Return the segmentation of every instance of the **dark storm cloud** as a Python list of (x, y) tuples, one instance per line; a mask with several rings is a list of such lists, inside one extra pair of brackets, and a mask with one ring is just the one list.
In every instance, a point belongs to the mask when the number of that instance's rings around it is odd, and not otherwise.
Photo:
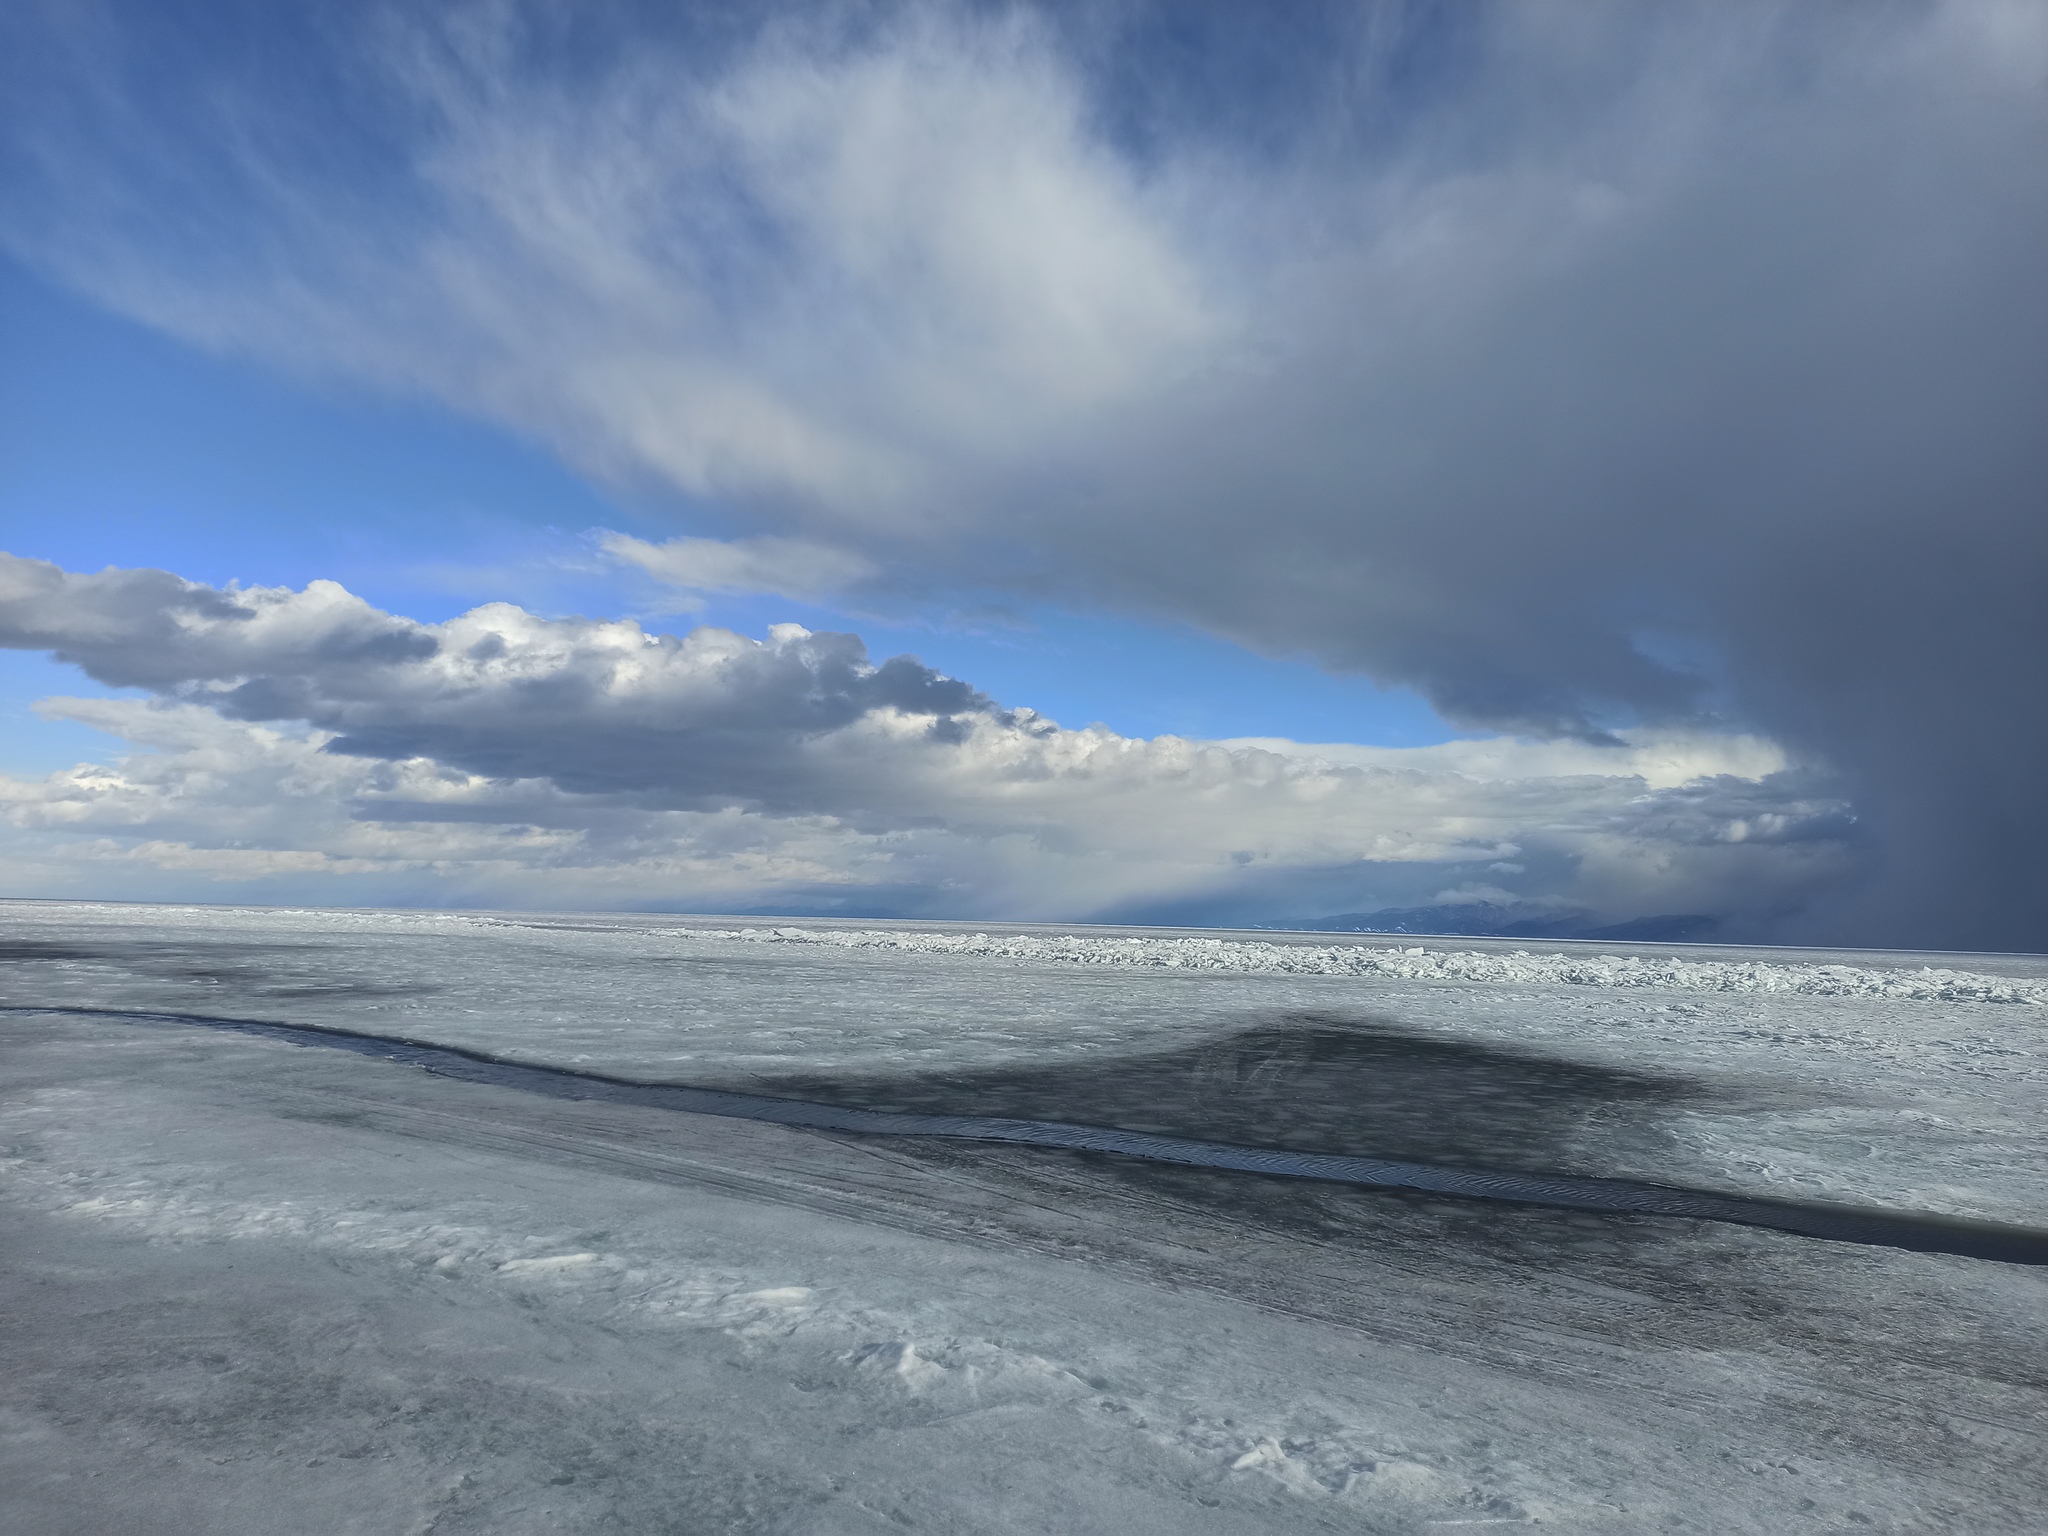
[[(736, 523), (904, 583), (1002, 585), (1195, 622), (1251, 645), (1421, 688), (1456, 720), (1593, 741), (1630, 722), (1726, 720), (1766, 729), (1848, 785), (1879, 843), (1868, 886), (1812, 911), (1786, 935), (2048, 949), (2048, 805), (2034, 789), (2048, 748), (2048, 177), (2048, 11), (2025, 3), (1528, 4), (1305, 7), (788, 7), (766, 13), (401, 7), (292, 20), (293, 47), (252, 11), (217, 50), (174, 39), (146, 7), (87, 24), (25, 10), (13, 53), (35, 77), (12, 97), (13, 249), (110, 303), (202, 342), (426, 394), (530, 430), (595, 472), (662, 481), (719, 501)], [(746, 567), (755, 544), (716, 559), (689, 545), (693, 569)], [(255, 64), (268, 40), (289, 63), (288, 90)]]
[[(1519, 109), (1483, 165), (1408, 193), (1394, 230), (1301, 262), (1274, 333), (1284, 338), (1255, 390), (1214, 379), (1147, 408), (1149, 438), (1103, 459), (1117, 514), (1048, 520), (1048, 538), (1091, 545), (1104, 587), (1273, 651), (1302, 651), (1424, 689), (1454, 719), (1580, 734), (1621, 719), (1733, 710), (1842, 776), (1878, 841), (1876, 885), (1809, 918), (1805, 933), (1872, 941), (2048, 948), (2048, 811), (2036, 788), (2048, 747), (2048, 214), (2048, 13), (2020, 7), (1683, 11), (1648, 60), (1591, 24), (1569, 30), (1589, 97), (1571, 109)], [(1555, 62), (1535, 7), (1505, 31), (1479, 77), (1492, 90)], [(1449, 110), (1468, 121), (1480, 103), (1460, 93)]]

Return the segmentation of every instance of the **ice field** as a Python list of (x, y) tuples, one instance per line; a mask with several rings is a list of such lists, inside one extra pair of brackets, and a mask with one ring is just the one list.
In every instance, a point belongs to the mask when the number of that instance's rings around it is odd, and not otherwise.
[(874, 1111), (1067, 1122), (1246, 1147), (1596, 1179), (2048, 1229), (2048, 960), (1436, 939), (683, 918), (265, 910), (0, 903), (5, 1334), (0, 1336), (0, 1526), (27, 1531), (1429, 1531), (1438, 1529), (2039, 1531), (2048, 1489), (2048, 1266), (1811, 1238), (1742, 1224), (1435, 1197), (1040, 1147), (808, 1128), (549, 1094), (221, 1028), (221, 1019), (353, 1031), (542, 1067)]

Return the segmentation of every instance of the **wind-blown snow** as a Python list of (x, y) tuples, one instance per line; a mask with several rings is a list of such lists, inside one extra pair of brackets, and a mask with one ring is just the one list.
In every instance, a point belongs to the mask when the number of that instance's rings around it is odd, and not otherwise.
[(2010, 1003), (2048, 1006), (2048, 981), (1996, 977), (1936, 967), (1899, 971), (1830, 964), (1690, 960), (1679, 957), (1517, 952), (1506, 954), (1355, 945), (1308, 945), (1197, 937), (1156, 938), (917, 932), (780, 927), (772, 929), (676, 929), (677, 936), (980, 956), (1024, 961), (1191, 971), (1632, 988), (1661, 988), (1688, 992), (1884, 998), (1926, 1002)]

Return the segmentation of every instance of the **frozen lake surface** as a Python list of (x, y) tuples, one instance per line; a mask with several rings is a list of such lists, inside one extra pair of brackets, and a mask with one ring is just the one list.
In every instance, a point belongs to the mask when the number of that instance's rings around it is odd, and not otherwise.
[(1716, 1222), (1438, 1199), (1069, 1151), (815, 1130), (536, 1093), (161, 1016), (343, 1029), (605, 1076), (900, 1113), (1072, 1122), (1249, 1147), (1599, 1179), (2048, 1228), (2048, 960), (1464, 940), (686, 918), (211, 909), (0, 903), (7, 1333), (0, 1345), (0, 1517), (23, 1531), (307, 1531), (1429, 1530), (1476, 1525), (1596, 1530), (2037, 1530), (2048, 1486), (2048, 1268), (1826, 1241)]

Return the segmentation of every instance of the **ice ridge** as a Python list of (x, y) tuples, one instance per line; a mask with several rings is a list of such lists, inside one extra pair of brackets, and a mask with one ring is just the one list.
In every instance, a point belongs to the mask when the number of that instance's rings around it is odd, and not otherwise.
[(783, 927), (695, 928), (670, 930), (679, 938), (978, 956), (1011, 961), (1187, 971), (1657, 989), (1709, 993), (1882, 998), (1941, 1003), (1969, 1002), (2048, 1006), (2048, 980), (1996, 977), (1944, 968), (1883, 969), (1834, 964), (1701, 960), (1656, 956), (1471, 951), (1361, 945), (1292, 944), (1202, 937), (1055, 936)]

